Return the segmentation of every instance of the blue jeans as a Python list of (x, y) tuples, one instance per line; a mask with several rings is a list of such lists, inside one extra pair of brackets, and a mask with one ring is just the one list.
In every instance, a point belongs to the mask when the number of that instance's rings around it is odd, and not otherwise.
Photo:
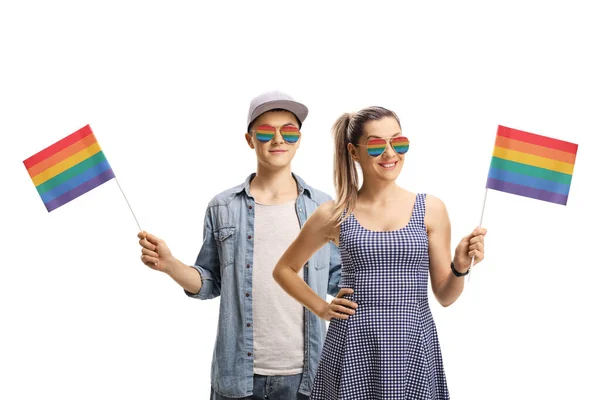
[(211, 400), (308, 400), (307, 396), (298, 393), (302, 374), (286, 376), (270, 376), (254, 375), (253, 384), (253, 395), (239, 399), (234, 399), (217, 394), (211, 387)]

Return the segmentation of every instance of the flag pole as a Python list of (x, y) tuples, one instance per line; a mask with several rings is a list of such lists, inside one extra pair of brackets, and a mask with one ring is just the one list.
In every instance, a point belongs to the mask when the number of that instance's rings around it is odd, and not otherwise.
[(486, 201), (488, 190), (488, 188), (486, 188), (484, 196), (484, 199), (481, 213), (479, 225), (478, 227), (481, 228), (483, 220), (484, 213)]
[(122, 194), (125, 199), (130, 210), (133, 216), (138, 227), (140, 232), (142, 231), (142, 230), (138, 221), (135, 215), (125, 194), (120, 185), (116, 176), (115, 175), (115, 180)]
[[(481, 214), (479, 223), (478, 228), (481, 228), (483, 220), (484, 213), (486, 202), (488, 190), (488, 189), (486, 186)], [(472, 257), (470, 269), (470, 271), (473, 267), (474, 261), (474, 257)], [(470, 272), (468, 276), (468, 281), (470, 281), (470, 276), (471, 278), (472, 271)]]

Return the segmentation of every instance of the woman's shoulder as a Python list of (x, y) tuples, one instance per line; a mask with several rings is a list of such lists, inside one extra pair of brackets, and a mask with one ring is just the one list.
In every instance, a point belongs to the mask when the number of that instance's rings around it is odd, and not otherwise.
[(425, 206), (427, 214), (433, 217), (438, 217), (448, 213), (444, 202), (438, 197), (434, 195), (430, 194), (422, 194), (425, 198)]
[(334, 200), (330, 200), (325, 202), (318, 206), (314, 213), (314, 218), (324, 221), (327, 221), (332, 219), (334, 215), (336, 207), (336, 204)]

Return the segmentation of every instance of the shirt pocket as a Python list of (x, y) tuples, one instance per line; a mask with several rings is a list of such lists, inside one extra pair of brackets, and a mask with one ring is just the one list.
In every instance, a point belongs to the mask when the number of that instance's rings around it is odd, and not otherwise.
[(224, 227), (217, 230), (213, 232), (217, 246), (220, 263), (221, 267), (224, 268), (231, 265), (234, 261), (235, 251), (235, 235), (236, 227)]

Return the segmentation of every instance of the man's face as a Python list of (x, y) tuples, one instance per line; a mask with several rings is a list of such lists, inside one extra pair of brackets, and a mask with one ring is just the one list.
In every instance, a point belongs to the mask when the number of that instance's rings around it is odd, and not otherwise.
[(260, 115), (252, 124), (250, 128), (250, 132), (245, 135), (249, 147), (255, 150), (259, 164), (270, 169), (277, 169), (289, 166), (300, 143), (300, 136), (299, 127), (297, 119), (293, 113), (286, 111), (269, 111)]

